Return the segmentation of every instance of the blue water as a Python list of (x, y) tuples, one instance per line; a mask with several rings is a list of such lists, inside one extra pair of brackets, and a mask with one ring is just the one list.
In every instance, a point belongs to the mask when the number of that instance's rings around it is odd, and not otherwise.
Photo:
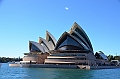
[(88, 70), (72, 69), (64, 69), (48, 68), (27, 68), (13, 67), (9, 67), (7, 63), (3, 64), (2, 65), (0, 68), (0, 79), (120, 79), (120, 69), (108, 69), (92, 70)]

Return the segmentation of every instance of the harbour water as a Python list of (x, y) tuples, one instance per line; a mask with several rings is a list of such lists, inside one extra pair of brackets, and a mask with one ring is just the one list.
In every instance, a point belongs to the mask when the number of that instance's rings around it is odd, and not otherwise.
[(27, 68), (13, 67), (9, 67), (7, 63), (3, 63), (1, 67), (0, 68), (0, 79), (108, 79), (106, 78), (111, 79), (120, 79), (120, 68), (116, 69), (106, 69), (92, 70), (88, 70), (72, 69), (65, 69), (49, 68)]

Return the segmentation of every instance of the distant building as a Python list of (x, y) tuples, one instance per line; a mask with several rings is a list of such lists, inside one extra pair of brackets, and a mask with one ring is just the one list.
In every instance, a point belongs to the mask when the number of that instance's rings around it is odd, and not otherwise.
[(97, 62), (98, 65), (109, 65), (110, 63), (108, 60), (107, 56), (101, 51), (99, 51), (95, 53), (95, 55)]
[(120, 67), (120, 64), (119, 60), (111, 60), (111, 64), (118, 66), (119, 65)]
[[(64, 32), (58, 40), (57, 42), (56, 40), (52, 34), (47, 31), (46, 32), (46, 39), (45, 39), (41, 37), (39, 37), (39, 42), (29, 41), (29, 51), (31, 52), (27, 53), (24, 53), (25, 56), (23, 57), (23, 61), (33, 61), (39, 64), (41, 63), (48, 64), (53, 64), (60, 65), (58, 64), (63, 65), (63, 64), (68, 65), (96, 65), (100, 64), (101, 65), (105, 63), (106, 64), (105, 62), (107, 61), (107, 57), (102, 53), (96, 53), (96, 55), (94, 55), (93, 50), (92, 44), (91, 44), (90, 40), (84, 30), (75, 22), (71, 28), (68, 32)], [(100, 58), (102, 59), (99, 59)]]
[(101, 51), (97, 52), (95, 54), (96, 59), (99, 59), (108, 60), (107, 56)]

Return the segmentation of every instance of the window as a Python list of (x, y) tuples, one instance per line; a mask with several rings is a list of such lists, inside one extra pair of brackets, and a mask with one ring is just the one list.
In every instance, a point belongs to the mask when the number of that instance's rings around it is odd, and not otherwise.
[(58, 48), (61, 50), (75, 50), (84, 49), (81, 44), (80, 44), (75, 40), (69, 36), (66, 36), (63, 40), (61, 44), (60, 44)]
[(92, 45), (91, 44), (83, 32), (80, 31), (79, 28), (76, 28), (75, 31), (79, 33), (87, 42), (92, 49)]
[(31, 46), (31, 50), (29, 51), (33, 52), (37, 51), (35, 52), (41, 52), (38, 47), (36, 47), (33, 43)]

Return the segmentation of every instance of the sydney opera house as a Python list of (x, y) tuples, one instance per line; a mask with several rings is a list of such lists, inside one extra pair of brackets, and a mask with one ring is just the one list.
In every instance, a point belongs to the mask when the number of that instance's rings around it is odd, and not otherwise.
[(94, 56), (93, 48), (89, 38), (83, 29), (75, 22), (72, 26), (68, 32), (64, 32), (57, 41), (55, 38), (50, 32), (46, 31), (46, 38), (39, 37), (39, 38), (38, 42), (30, 41), (29, 42), (29, 53), (24, 53), (23, 62), (42, 64), (47, 64), (64, 65), (91, 65), (89, 66), (96, 65), (96, 64), (103, 65), (108, 64), (107, 60), (108, 60), (106, 56), (102, 53), (98, 53), (98, 51)]

